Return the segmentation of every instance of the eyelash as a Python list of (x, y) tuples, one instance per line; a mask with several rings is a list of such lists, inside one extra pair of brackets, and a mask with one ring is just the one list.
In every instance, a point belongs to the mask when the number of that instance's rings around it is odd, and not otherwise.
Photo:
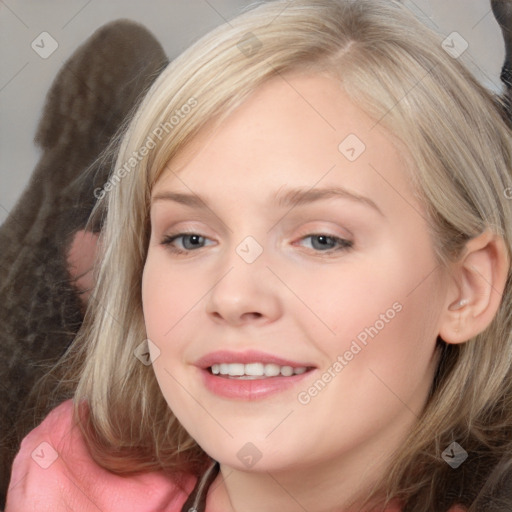
[[(339, 237), (322, 233), (310, 233), (310, 234), (303, 236), (300, 240), (317, 237), (324, 237), (333, 240), (340, 246), (337, 248), (326, 251), (317, 251), (313, 249), (316, 253), (330, 255), (337, 252), (344, 251), (350, 251), (353, 247), (353, 242)], [(184, 255), (188, 255), (195, 250), (193, 249), (184, 250), (171, 245), (175, 240), (183, 237), (192, 236), (196, 236), (205, 240), (208, 238), (193, 232), (182, 232), (180, 233), (166, 235), (163, 239), (161, 243), (169, 249), (172, 253)]]

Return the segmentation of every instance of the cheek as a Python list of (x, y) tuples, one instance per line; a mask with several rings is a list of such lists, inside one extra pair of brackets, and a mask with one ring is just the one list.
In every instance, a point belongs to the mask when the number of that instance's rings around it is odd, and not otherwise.
[[(435, 300), (435, 282), (426, 280), (419, 286), (415, 273), (400, 272), (401, 279), (397, 279), (391, 268), (380, 267), (378, 272), (373, 273), (368, 269), (357, 278), (351, 277), (344, 281), (348, 286), (335, 292), (325, 282), (320, 288), (328, 298), (323, 303), (324, 321), (333, 329), (335, 335), (324, 329), (310, 329), (310, 334), (325, 355), (324, 363), (319, 378), (325, 377), (329, 383), (324, 387), (318, 386), (316, 380), (303, 385), (301, 399), (312, 399), (306, 410), (316, 412), (319, 429), (328, 422), (346, 429), (356, 438), (369, 430), (368, 424), (384, 425), (403, 414), (410, 420), (419, 415), (432, 380), (435, 366), (435, 310), (427, 310), (425, 304)], [(317, 396), (316, 388), (323, 389)]]
[(146, 330), (149, 338), (153, 337), (157, 340), (162, 341), (170, 337), (174, 327), (191, 309), (201, 294), (192, 284), (186, 280), (182, 272), (173, 271), (172, 267), (167, 260), (163, 252), (149, 249), (142, 277), (142, 301)]
[[(169, 310), (166, 306), (168, 298), (165, 285), (165, 275), (161, 270), (161, 265), (158, 265), (158, 261), (149, 252), (146, 261), (143, 272), (142, 281), (142, 301), (144, 318), (147, 334), (150, 339), (155, 338), (160, 338), (165, 331)], [(160, 274), (161, 278), (157, 279)]]
[[(158, 355), (153, 362), (152, 367), (164, 397), (172, 409), (177, 405), (169, 400), (180, 396), (180, 387), (170, 375), (175, 375), (176, 365), (183, 360), (183, 351), (186, 344), (186, 337), (177, 335), (181, 326), (180, 321), (191, 310), (191, 299), (187, 296), (189, 288), (185, 284), (180, 282), (180, 276), (173, 272), (165, 260), (165, 256), (156, 251), (149, 249), (142, 277), (142, 300), (144, 319), (147, 337), (159, 350)], [(182, 378), (178, 376), (180, 383)]]
[(326, 271), (315, 274), (314, 278), (295, 282), (293, 287), (309, 306), (310, 311), (297, 317), (306, 331), (326, 357), (324, 362), (327, 367), (346, 354), (353, 376), (358, 379), (368, 378), (368, 368), (378, 369), (390, 382), (410, 382), (423, 378), (428, 373), (435, 347), (437, 322), (440, 311), (440, 293), (441, 285), (437, 272), (431, 272), (435, 265), (428, 252), (418, 249), (415, 255), (408, 244), (409, 251), (385, 251), (371, 257), (371, 262), (362, 259), (344, 272), (343, 268), (337, 270), (336, 276)]

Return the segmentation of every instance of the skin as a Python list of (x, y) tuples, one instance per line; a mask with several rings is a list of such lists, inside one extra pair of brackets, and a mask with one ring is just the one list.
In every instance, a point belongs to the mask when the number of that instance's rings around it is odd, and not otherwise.
[(88, 300), (94, 287), (93, 267), (98, 253), (98, 235), (89, 231), (84, 230), (80, 230), (75, 233), (70, 242), (66, 254), (66, 258), (68, 269), (72, 282), (80, 295), (83, 311), (85, 312)]
[[(348, 99), (336, 81), (330, 76), (291, 74), (264, 83), (216, 132), (205, 130), (170, 162), (152, 191), (151, 236), (142, 282), (142, 296), (147, 335), (161, 352), (152, 365), (165, 399), (184, 427), (206, 452), (221, 463), (221, 472), (209, 491), (207, 505), (212, 511), (321, 511), (348, 510), (354, 497), (382, 475), (387, 459), (398, 449), (424, 406), (437, 363), (436, 340), (440, 333), (447, 342), (460, 343), (488, 325), (497, 308), (508, 265), (503, 244), (488, 234), (475, 240), (450, 280), (436, 260), (422, 205), (417, 202), (408, 179), (410, 171), (392, 136)], [(236, 400), (218, 397), (203, 386), (195, 361), (206, 354), (223, 348), (237, 352), (254, 349), (295, 360), (312, 362), (317, 368), (297, 387), (260, 400)], [(346, 351), (359, 333), (373, 324), (397, 302), (402, 308), (306, 406), (299, 402), (296, 394), (309, 388)], [(292, 186), (306, 189), (339, 186), (372, 200), (383, 213), (355, 200), (332, 198), (291, 208), (279, 208), (271, 199), (278, 190)], [(197, 194), (207, 199), (209, 209), (202, 210), (155, 197), (170, 191)], [(356, 134), (367, 148), (354, 162), (349, 161), (337, 148), (348, 134)], [(252, 236), (264, 251), (253, 263), (246, 263), (235, 250), (246, 236)], [(250, 469), (236, 455), (247, 442), (253, 443), (263, 455)], [(354, 246), (342, 251), (332, 240), (323, 246), (312, 234), (323, 234), (349, 240)], [(163, 245), (164, 236), (186, 231), (206, 237), (196, 247), (188, 236)], [(470, 304), (458, 309), (454, 304), (465, 297)], [(187, 255), (173, 253), (171, 248), (189, 249)], [(481, 293), (490, 284), (495, 292)]]

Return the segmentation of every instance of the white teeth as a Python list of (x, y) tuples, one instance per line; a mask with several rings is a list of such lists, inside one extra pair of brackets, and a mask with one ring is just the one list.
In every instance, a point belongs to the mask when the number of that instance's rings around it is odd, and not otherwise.
[(276, 376), (280, 374), (281, 367), (279, 365), (270, 363), (272, 364), (269, 364), (265, 365), (265, 375), (269, 377)]
[(265, 373), (265, 368), (263, 364), (261, 363), (251, 363), (245, 365), (245, 373), (246, 375), (255, 376), (263, 376)]
[(273, 377), (281, 375), (287, 377), (305, 373), (307, 369), (306, 367), (300, 367), (294, 368), (290, 366), (281, 366), (272, 363), (266, 364), (256, 362), (247, 364), (239, 363), (227, 363), (213, 364), (211, 367), (212, 374), (217, 375), (223, 375), (233, 377)]
[(293, 368), (290, 366), (283, 366), (281, 369), (281, 374), (284, 376), (289, 376), (293, 375)]
[(229, 375), (232, 376), (240, 376), (244, 375), (245, 371), (245, 366), (244, 364), (234, 363), (235, 364), (230, 364), (228, 365), (229, 369)]

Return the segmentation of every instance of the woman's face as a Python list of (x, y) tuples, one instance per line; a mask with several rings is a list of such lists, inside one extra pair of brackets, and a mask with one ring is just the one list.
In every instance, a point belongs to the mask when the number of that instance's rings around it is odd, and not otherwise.
[(398, 447), (425, 404), (437, 360), (435, 346), (446, 282), (436, 261), (423, 210), (406, 178), (410, 172), (387, 131), (350, 102), (334, 79), (320, 75), (291, 74), (268, 81), (215, 132), (205, 131), (170, 163), (152, 191), (151, 234), (142, 287), (144, 314), (155, 374), (167, 403), (188, 432), (210, 456), (233, 469), (261, 471), (376, 464)]

